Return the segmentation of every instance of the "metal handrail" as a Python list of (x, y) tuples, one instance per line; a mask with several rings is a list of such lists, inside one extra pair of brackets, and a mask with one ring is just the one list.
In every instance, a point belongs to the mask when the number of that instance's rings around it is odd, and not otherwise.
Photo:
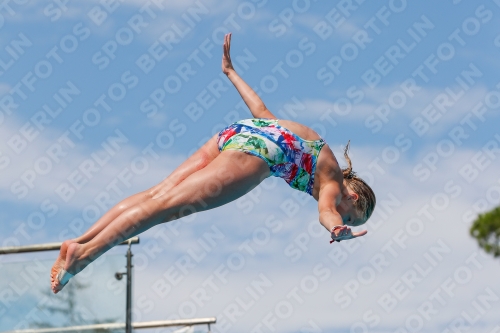
[(143, 329), (144, 328), (167, 327), (176, 326), (190, 326), (208, 324), (216, 324), (216, 317), (209, 317), (207, 318), (198, 318), (188, 319), (168, 320), (160, 321), (140, 322), (136, 322), (131, 325), (135, 328)]
[[(63, 242), (54, 242), (52, 243), (36, 244), (32, 245), (18, 246), (6, 247), (0, 248), (0, 255), (7, 254), (12, 254), (32, 252), (48, 251), (55, 250), (59, 250)], [(128, 245), (130, 240), (130, 244), (135, 244), (139, 243), (139, 237), (133, 237), (119, 244), (120, 245)]]
[[(209, 317), (207, 318), (181, 319), (175, 320), (152, 321), (146, 322), (132, 322), (132, 328), (137, 329), (164, 327), (181, 326), (208, 325), (216, 323), (216, 317)], [(51, 328), (31, 329), (8, 331), (3, 333), (46, 333), (69, 332), (90, 330), (103, 329), (125, 329), (125, 323), (106, 323), (104, 324), (99, 324), (65, 327)]]
[[(87, 325), (52, 328), (47, 328), (16, 330), (4, 332), (7, 333), (47, 333), (70, 332), (103, 329), (113, 330), (118, 329), (124, 329), (128, 332), (133, 328), (139, 329), (160, 327), (179, 326), (208, 325), (208, 330), (210, 333), (210, 325), (216, 323), (216, 317), (157, 321), (141, 322), (131, 322), (131, 295), (132, 255), (130, 245), (139, 243), (139, 237), (133, 237), (119, 244), (120, 245), (128, 245), (127, 258), (127, 272), (122, 274), (127, 274), (127, 294), (126, 323), (108, 323)], [(51, 243), (8, 247), (0, 248), (0, 255), (5, 254), (12, 254), (44, 251), (59, 250), (63, 242)]]

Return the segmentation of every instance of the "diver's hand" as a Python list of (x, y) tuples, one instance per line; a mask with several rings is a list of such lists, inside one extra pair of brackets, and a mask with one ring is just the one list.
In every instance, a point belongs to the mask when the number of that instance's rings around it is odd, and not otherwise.
[(346, 240), (355, 238), (363, 236), (367, 234), (367, 230), (365, 230), (358, 232), (352, 232), (352, 231), (348, 226), (344, 225), (340, 226), (335, 226), (331, 231), (331, 235), (332, 241), (329, 242), (332, 243), (335, 241), (339, 242), (342, 240)]
[(234, 71), (230, 56), (230, 51), (231, 33), (229, 33), (224, 36), (223, 52), (222, 61), (222, 70), (224, 74), (228, 75), (230, 71)]

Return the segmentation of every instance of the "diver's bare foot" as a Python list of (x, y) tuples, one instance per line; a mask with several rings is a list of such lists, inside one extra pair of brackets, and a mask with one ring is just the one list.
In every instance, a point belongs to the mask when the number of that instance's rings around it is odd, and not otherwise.
[(53, 282), (52, 280), (51, 288), (54, 293), (58, 293), (67, 283), (70, 278), (85, 268), (89, 262), (84, 258), (84, 245), (75, 242), (68, 245), (66, 255), (64, 267), (59, 268)]
[(67, 240), (62, 243), (62, 244), (60, 248), (60, 252), (58, 257), (52, 267), (50, 275), (51, 277), (51, 284), (55, 281), (57, 274), (60, 270), (64, 268), (67, 251), (69, 245), (76, 242), (73, 240)]

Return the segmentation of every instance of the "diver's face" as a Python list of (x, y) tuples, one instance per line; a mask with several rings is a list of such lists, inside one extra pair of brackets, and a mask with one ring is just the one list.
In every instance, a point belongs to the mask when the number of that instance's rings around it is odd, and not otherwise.
[(364, 224), (365, 222), (359, 215), (358, 211), (356, 210), (355, 203), (359, 196), (354, 192), (346, 185), (342, 199), (340, 203), (337, 207), (337, 210), (342, 217), (343, 224), (349, 226), (358, 226)]

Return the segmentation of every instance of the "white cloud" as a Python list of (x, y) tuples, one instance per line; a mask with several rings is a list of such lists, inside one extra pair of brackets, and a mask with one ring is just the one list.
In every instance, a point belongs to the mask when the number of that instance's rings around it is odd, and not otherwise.
[[(381, 221), (378, 228), (368, 223), (369, 234), (362, 240), (328, 245), (328, 233), (311, 227), (312, 223), (318, 227), (316, 202), (310, 198), (304, 201), (280, 179), (270, 179), (241, 200), (208, 212), (197, 214), (193, 222), (179, 221), (158, 226), (141, 235), (141, 245), (134, 245), (134, 294), (138, 321), (165, 319), (173, 315), (192, 317), (217, 316), (220, 322), (212, 327), (214, 331), (221, 330), (225, 322), (234, 331), (249, 331), (267, 317), (276, 320), (276, 332), (287, 332), (318, 324), (325, 332), (337, 327), (349, 331), (354, 324), (362, 321), (367, 310), (381, 319), (374, 329), (393, 331), (404, 324), (407, 317), (418, 312), (417, 307), (429, 300), (430, 295), (448, 279), (455, 279), (455, 271), (464, 265), (472, 271), (470, 281), (456, 284), (452, 298), (447, 296), (445, 307), (433, 302), (439, 314), (424, 322), (426, 330), (433, 331), (447, 325), (466, 309), (473, 309), (472, 302), (488, 287), (500, 294), (496, 278), (500, 269), (493, 258), (483, 257), (474, 240), (468, 236), (468, 225), (462, 222), (462, 215), (480, 193), (484, 193), (498, 175), (494, 166), (489, 167), (472, 186), (457, 176), (457, 168), (472, 154), (473, 150), (457, 149), (456, 153), (441, 162), (427, 182), (420, 182), (411, 175), (415, 163), (410, 155), (403, 155), (397, 163), (385, 166), (385, 175), (377, 175), (374, 187), (379, 201), (372, 222)], [(88, 184), (89, 190), (81, 193), (80, 207), (98, 192), (109, 178), (126, 165), (138, 150), (129, 146)], [(363, 170), (385, 147), (373, 145), (353, 145), (351, 154), (357, 170)], [(445, 192), (444, 185), (450, 178), (463, 189), (443, 209), (433, 196)], [(391, 314), (387, 314), (377, 301), (383, 294), (396, 292), (401, 289), (405, 294)], [(414, 264), (431, 268), (427, 276), (417, 276), (415, 284), (410, 287), (401, 280), (404, 273), (414, 269)], [(170, 157), (154, 163), (163, 167), (151, 170), (151, 176), (141, 178), (141, 184), (152, 181), (161, 173), (172, 169)], [(431, 254), (430, 250), (441, 239), (452, 251), (439, 259)], [(225, 236), (209, 246), (204, 234), (211, 231), (214, 225)], [(347, 289), (357, 285), (356, 295), (344, 309), (338, 295), (348, 296)], [(348, 259), (337, 265), (329, 255), (334, 249), (340, 249)], [(49, 134), (29, 152), (31, 157), (52, 142)], [(497, 323), (494, 314), (497, 303), (491, 303), (495, 307), (480, 319), (486, 325)], [(281, 221), (281, 230), (273, 230), (265, 222), (272, 215)], [(287, 200), (292, 200), (300, 209), (294, 214), (286, 215), (293, 210), (279, 208)], [(203, 258), (200, 263), (186, 261), (189, 248)], [(299, 260), (293, 261), (285, 252), (288, 246), (302, 254)], [(393, 194), (401, 203), (395, 207), (384, 206), (389, 194)], [(272, 287), (262, 286), (262, 294), (254, 284), (263, 278), (271, 281)], [(476, 251), (481, 269), (465, 262)], [(163, 285), (173, 289), (163, 298), (155, 292)], [(75, 157), (75, 163), (86, 157), (89, 150), (82, 149)], [(432, 149), (432, 144), (410, 154), (418, 156)], [(427, 205), (433, 220), (418, 212)], [(143, 306), (146, 301), (155, 304), (147, 312)], [(422, 225), (409, 223), (414, 217), (422, 220)], [(47, 192), (32, 193), (39, 199), (46, 196)], [(389, 244), (398, 256), (383, 248)], [(67, 174), (71, 164), (60, 170)], [(244, 208), (251, 204), (253, 208), (247, 213)], [(56, 183), (61, 180), (55, 176), (51, 181)], [(380, 264), (381, 254), (387, 263)], [(170, 242), (164, 242), (164, 236), (169, 236)], [(167, 279), (180, 281), (174, 285)], [(245, 251), (248, 245), (254, 252)], [(429, 259), (435, 259), (435, 266)]]
[[(376, 329), (388, 327), (391, 331), (405, 324), (404, 319), (417, 312), (417, 308), (448, 278), (454, 279), (456, 270), (464, 265), (472, 270), (471, 280), (461, 285), (455, 282), (454, 296), (446, 299), (446, 306), (435, 305), (440, 314), (425, 322), (425, 328), (432, 330), (448, 324), (471, 306), (474, 300), (487, 286), (499, 293), (495, 277), (500, 271), (493, 258), (483, 257), (475, 242), (468, 234), (468, 225), (461, 222), (463, 209), (469, 206), (475, 195), (468, 185), (458, 179), (454, 170), (449, 169), (449, 165), (458, 165), (469, 152), (460, 150), (443, 164), (429, 181), (423, 184), (410, 176), (414, 163), (405, 159), (386, 169), (387, 175), (378, 178), (375, 188), (379, 199), (378, 210), (382, 209), (388, 216), (377, 230), (368, 225), (370, 231), (356, 251), (355, 241), (329, 245), (327, 233), (319, 236), (310, 233), (309, 224), (317, 218), (315, 202), (307, 202), (295, 216), (289, 217), (278, 207), (284, 200), (289, 199), (299, 202), (283, 182), (277, 183), (279, 187), (256, 196), (259, 201), (251, 213), (245, 216), (235, 203), (198, 215), (193, 223), (176, 225), (181, 235), (166, 245), (153, 236), (162, 229), (170, 236), (168, 224), (149, 231), (142, 236), (144, 246), (154, 239), (164, 251), (137, 274), (137, 279), (144, 282), (137, 286), (137, 293), (155, 301), (156, 308), (143, 319), (151, 321), (168, 314), (182, 314), (192, 307), (194, 316), (219, 316), (220, 326), (235, 314), (236, 321), (230, 329), (238, 331), (251, 329), (270, 313), (271, 318), (276, 318), (276, 330), (280, 332), (293, 331), (307, 326), (309, 319), (326, 331), (334, 327), (349, 330), (356, 323), (362, 321), (364, 313), (370, 310), (381, 319)], [(200, 263), (196, 264), (184, 275), (175, 262), (183, 256), (188, 248), (201, 250), (197, 240), (213, 225), (217, 226), (225, 235)], [(283, 229), (271, 235), (269, 242), (259, 246), (253, 241), (253, 235), (269, 214), (274, 214), (284, 222)], [(463, 191), (444, 209), (433, 208), (433, 195), (444, 192), (443, 186), (451, 176)], [(166, 298), (159, 297), (152, 286), (160, 280), (166, 281), (164, 275), (171, 266), (181, 277), (181, 282), (175, 286)], [(387, 314), (377, 301), (384, 293), (391, 293), (390, 287), (401, 288), (406, 294), (391, 314)], [(251, 298), (246, 290), (258, 278), (260, 273), (271, 281), (273, 286), (264, 290), (257, 300)], [(414, 263), (430, 270), (426, 277), (418, 276), (414, 286), (408, 286), (401, 281), (402, 274), (414, 268)], [(366, 165), (377, 148), (354, 146), (353, 153), (356, 165)], [(346, 288), (359, 283), (357, 295), (345, 309), (335, 297), (340, 292), (347, 296)], [(388, 193), (393, 193), (402, 203), (390, 214), (382, 203)], [(241, 253), (246, 263), (238, 270), (230, 270), (228, 258), (234, 253)], [(328, 252), (339, 247), (349, 259), (339, 266), (329, 258)], [(481, 176), (482, 181), (473, 186), (479, 193), (487, 188), (486, 180), (496, 175), (492, 166)], [(438, 247), (440, 238), (451, 250), (438, 259), (430, 251), (431, 246)], [(294, 263), (284, 252), (287, 246), (294, 245), (295, 250), (301, 249), (302, 257)], [(388, 264), (379, 273), (375, 268), (374, 255), (383, 255)], [(465, 262), (477, 251), (481, 270)], [(434, 220), (430, 220), (418, 213), (427, 203)], [(238, 248), (243, 244), (249, 244), (256, 252), (255, 257)], [(276, 311), (284, 311), (291, 305), (293, 315), (280, 319)], [(209, 299), (197, 305), (195, 299), (203, 289)], [(225, 282), (219, 281), (215, 272), (222, 264)], [(417, 225), (408, 223), (414, 217), (422, 220), (422, 230), (418, 231)], [(494, 324), (493, 312), (481, 318), (486, 323)], [(205, 281), (211, 276), (218, 289), (214, 292)], [(390, 243), (398, 257), (393, 257), (389, 251), (382, 249)], [(248, 310), (243, 310), (240, 301), (252, 304)], [(330, 276), (321, 282), (321, 272), (327, 272)], [(372, 219), (380, 219), (381, 213), (376, 213)], [(403, 241), (402, 249), (395, 240)], [(289, 293), (294, 292), (299, 302)], [(402, 231), (406, 238), (399, 236)]]
[[(474, 86), (462, 96), (459, 100), (455, 101), (448, 97), (451, 104), (443, 108), (439, 105), (447, 93), (441, 88), (422, 88), (412, 97), (405, 96), (404, 102), (399, 96), (403, 96), (399, 85), (381, 86), (373, 89), (365, 88), (361, 90), (364, 97), (357, 102), (347, 99), (340, 92), (334, 92), (334, 100), (318, 99), (307, 99), (303, 101), (307, 111), (299, 114), (299, 120), (323, 119), (328, 116), (338, 123), (355, 123), (364, 125), (371, 133), (378, 133), (381, 129), (385, 132), (399, 132), (403, 129), (410, 130), (410, 123), (419, 116), (425, 122), (430, 124), (429, 129), (424, 135), (431, 138), (442, 135), (454, 125), (459, 123), (480, 102), (484, 102), (484, 97), (490, 91), (483, 85)], [(491, 110), (486, 117), (497, 117)], [(455, 91), (460, 90), (454, 86)]]
[[(158, 183), (170, 173), (185, 158), (180, 156), (161, 154), (159, 159), (155, 160), (141, 153), (143, 147), (139, 147), (130, 142), (119, 144), (119, 149), (112, 149), (112, 156), (103, 148), (80, 143), (74, 136), (70, 138), (76, 145), (72, 147), (65, 143), (59, 143), (64, 155), (56, 160), (46, 151), (57, 142), (64, 132), (56, 129), (46, 128), (31, 142), (18, 154), (11, 148), (12, 139), (17, 136), (23, 138), (18, 130), (23, 125), (16, 120), (15, 116), (11, 116), (3, 126), (0, 132), (0, 149), (10, 161), (0, 177), (0, 196), (3, 202), (34, 204), (38, 205), (42, 200), (49, 198), (60, 203), (66, 208), (79, 208), (84, 203), (91, 203), (101, 191), (106, 191), (106, 187), (122, 170), (129, 169), (128, 174), (132, 177), (131, 185), (120, 184), (125, 193), (131, 194), (143, 190)], [(79, 175), (81, 181), (85, 183), (68, 202), (63, 202), (55, 190), (64, 183), (70, 184), (67, 178), (75, 172)], [(143, 174), (135, 174), (131, 171), (131, 162), (138, 156), (148, 157), (148, 171)], [(109, 162), (102, 166), (93, 161), (95, 169), (89, 173), (78, 171), (81, 165), (88, 162), (92, 163), (92, 152), (103, 158), (110, 156)], [(14, 183), (27, 189), (29, 194), (25, 195), (23, 191), (17, 190), (12, 191)], [(35, 177), (33, 189), (26, 187), (28, 177)], [(114, 132), (110, 130), (109, 136), (117, 136)], [(119, 199), (115, 193), (112, 199)], [(36, 131), (31, 123), (30, 129)], [(45, 161), (50, 161), (48, 165)]]
[[(470, 281), (463, 284), (456, 282), (452, 297), (443, 292), (446, 302), (444, 307), (434, 302), (438, 314), (425, 321), (423, 331), (441, 331), (465, 310), (474, 308), (470, 304), (489, 286), (499, 295), (498, 278), (500, 271), (497, 260), (483, 256), (475, 241), (468, 235), (469, 221), (464, 222), (464, 215), (476, 200), (486, 197), (487, 190), (498, 183), (498, 158), (470, 185), (457, 172), (477, 152), (472, 148), (457, 147), (452, 156), (440, 158), (429, 178), (423, 182), (413, 175), (414, 166), (435, 150), (435, 142), (420, 140), (394, 163), (381, 162), (384, 174), (368, 167), (387, 148), (381, 136), (362, 136), (365, 146), (353, 140), (352, 157), (355, 170), (364, 173), (370, 172), (375, 178), (373, 184), (378, 200), (376, 211), (367, 227), (370, 233), (362, 239), (330, 245), (327, 231), (321, 230), (317, 220), (317, 203), (310, 198), (303, 200), (280, 179), (269, 179), (250, 194), (235, 202), (211, 211), (197, 214), (192, 222), (185, 220), (157, 226), (141, 235), (141, 244), (134, 246), (134, 321), (166, 319), (174, 314), (188, 317), (217, 316), (220, 322), (211, 328), (217, 332), (230, 325), (229, 331), (249, 331), (270, 314), (270, 321), (276, 320), (276, 332), (296, 332), (313, 322), (324, 331), (350, 332), (356, 323), (372, 324), (363, 317), (370, 309), (381, 321), (368, 330), (394, 332), (411, 315), (448, 279), (455, 279), (456, 270), (463, 265), (471, 270)], [(61, 134), (56, 128), (44, 130), (21, 155), (15, 154), (7, 143), (23, 124), (11, 116), (0, 128), (0, 151), (12, 159), (10, 166), (0, 172), (0, 197), (2, 201), (2, 242), (24, 221), (29, 209), (48, 197), (66, 211), (47, 221), (43, 229), (30, 235), (52, 242), (94, 199), (137, 156), (141, 156), (142, 148), (129, 141), (89, 181), (70, 202), (64, 204), (54, 191), (98, 146), (98, 139), (70, 150), (60, 163), (54, 164), (49, 175), (37, 175), (36, 186), (25, 199), (18, 200), (10, 191), (12, 183), (19, 180), (24, 171), (34, 169), (34, 164)], [(362, 90), (367, 96), (346, 115), (331, 114), (342, 130), (350, 130), (354, 124), (361, 124), (399, 88), (397, 84)], [(400, 132), (415, 117), (442, 92), (442, 88), (429, 86), (423, 89), (401, 109), (392, 109), (382, 134)], [(173, 155), (166, 150), (158, 160), (150, 160), (148, 173), (133, 178), (131, 186), (122, 186), (124, 194), (112, 197), (117, 200), (155, 184), (182, 162), (186, 156)], [(446, 130), (462, 118), (488, 90), (478, 83), (462, 100), (445, 113), (432, 129), (429, 138), (447, 135)], [(159, 15), (137, 41), (150, 43), (179, 18), (194, 1), (164, 1), (170, 8)], [(331, 89), (332, 100), (321, 98), (304, 100), (307, 110), (298, 120), (317, 121), (327, 109), (335, 110), (335, 103), (346, 93)], [(233, 1), (220, 2), (201, 0), (209, 9), (212, 20), (205, 25), (217, 28), (237, 4)], [(273, 11), (259, 10), (256, 17), (242, 27), (242, 32), (260, 32), (259, 39), (271, 36), (267, 25), (274, 15)], [(395, 296), (399, 289), (405, 293), (391, 314), (387, 314), (377, 301), (386, 292)], [(414, 269), (414, 264), (433, 268), (426, 277), (417, 276), (414, 287), (401, 280), (404, 273)], [(102, 36), (111, 38), (117, 29), (128, 24), (118, 18), (118, 14), (97, 29)], [(429, 260), (430, 250), (440, 239), (453, 250), (433, 265)], [(300, 33), (300, 27), (310, 30), (321, 16), (297, 15), (291, 33)], [(109, 114), (103, 127), (90, 134), (105, 138), (121, 120)], [(477, 327), (497, 325), (498, 301), (478, 322)], [(348, 39), (359, 29), (351, 19), (331, 37)], [(40, 11), (47, 3), (38, 1), (38, 12), (21, 12), (17, 18), (28, 24), (31, 18), (47, 20)], [(95, 2), (71, 2), (76, 11), (67, 12), (68, 18), (86, 17), (86, 9), (78, 12), (77, 8), (99, 4)], [(143, 122), (154, 131), (165, 124), (165, 112)], [(108, 281), (101, 273), (88, 276), (101, 285), (89, 291), (99, 294)], [(126, 12), (134, 12), (144, 3), (138, 0), (125, 0), (122, 9)], [(344, 308), (337, 295), (349, 296), (348, 288), (358, 287), (350, 305)], [(225, 236), (211, 244), (204, 236), (215, 227)], [(264, 294), (254, 284), (262, 275), (272, 281), (272, 287), (263, 287)], [(165, 298), (157, 294), (162, 282), (173, 287)], [(338, 248), (347, 259), (338, 265), (331, 257)], [(489, 139), (479, 130), (471, 140), (475, 145)], [(451, 180), (462, 190), (456, 197), (445, 185)], [(481, 269), (465, 261), (477, 251)], [(211, 29), (199, 30), (192, 38), (211, 36)], [(190, 249), (203, 258), (199, 264), (188, 256)], [(487, 210), (500, 204), (492, 199), (480, 208)], [(386, 204), (393, 195), (399, 202), (394, 206)], [(340, 148), (332, 147), (343, 166)], [(9, 85), (0, 85), (0, 93), (9, 91)], [(188, 54), (190, 50), (180, 47), (175, 52)], [(390, 245), (398, 256), (393, 256), (385, 247)], [(268, 223), (278, 221), (282, 224), (277, 229)], [(123, 246), (109, 252), (123, 254)], [(287, 314), (288, 306), (292, 307), (292, 315)], [(278, 13), (285, 4), (275, 7)], [(114, 281), (111, 271), (108, 278)]]

